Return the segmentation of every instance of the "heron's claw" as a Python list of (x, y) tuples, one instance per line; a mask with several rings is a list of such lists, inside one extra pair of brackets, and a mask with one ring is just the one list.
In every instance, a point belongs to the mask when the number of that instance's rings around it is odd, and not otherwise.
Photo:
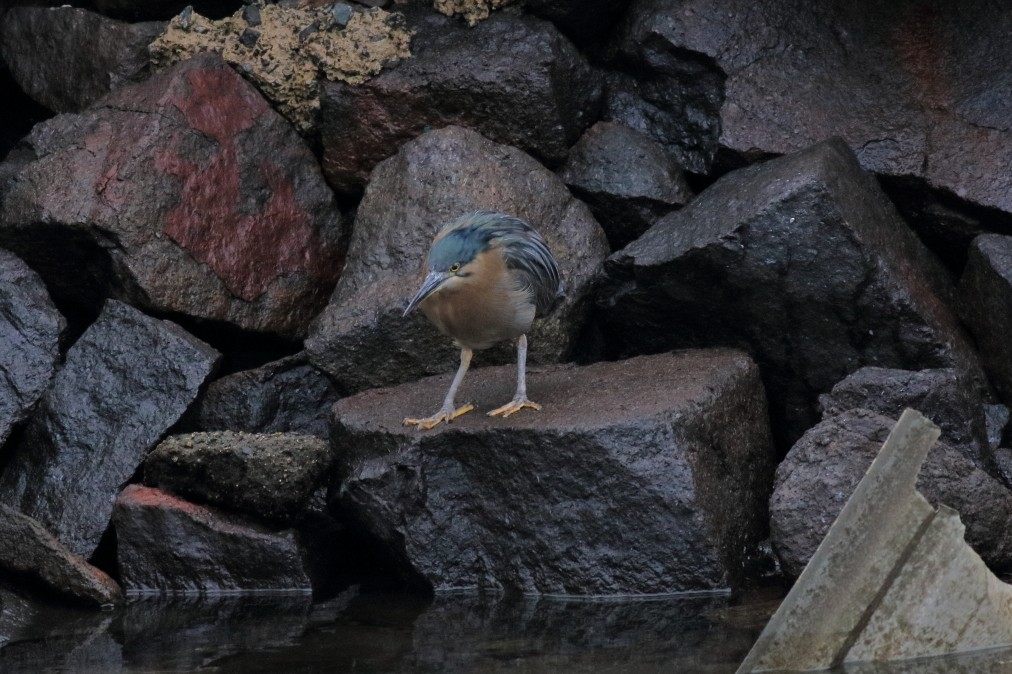
[(448, 423), (460, 416), (474, 409), (474, 405), (469, 403), (455, 410), (451, 408), (444, 408), (431, 417), (425, 418), (405, 418), (402, 423), (406, 426), (416, 426), (420, 430), (430, 430), (440, 423), (444, 422)]
[(519, 397), (498, 408), (487, 413), (490, 416), (501, 416), (504, 418), (508, 417), (524, 408), (530, 408), (537, 411), (541, 411), (541, 406), (529, 400), (525, 397)]

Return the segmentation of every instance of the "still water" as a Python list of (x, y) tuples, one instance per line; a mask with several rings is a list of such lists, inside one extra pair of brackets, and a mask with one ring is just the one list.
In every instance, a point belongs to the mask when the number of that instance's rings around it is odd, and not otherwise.
[[(780, 600), (781, 592), (767, 590), (736, 599), (725, 596), (670, 597), (630, 600), (586, 600), (547, 598), (492, 598), (462, 594), (440, 595), (433, 599), (404, 595), (347, 592), (328, 602), (312, 604), (306, 596), (255, 596), (181, 600), (135, 599), (116, 611), (101, 613), (39, 607), (6, 600), (0, 619), (0, 672), (12, 674), (46, 672), (126, 672), (305, 673), (328, 672), (399, 673), (420, 672), (489, 673), (713, 674), (734, 672)], [(994, 652), (963, 659), (940, 659), (896, 666), (847, 669), (846, 674), (927, 674), (1012, 673), (1012, 652)]]

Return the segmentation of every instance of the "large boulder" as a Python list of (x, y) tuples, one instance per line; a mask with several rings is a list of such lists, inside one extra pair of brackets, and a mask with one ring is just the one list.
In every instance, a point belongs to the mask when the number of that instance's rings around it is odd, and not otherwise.
[(122, 87), (81, 114), (63, 114), (36, 126), (26, 140), (36, 159), (20, 166), (0, 205), (0, 244), (10, 247), (41, 273), (58, 302), (92, 307), (109, 294), (145, 309), (195, 319), (223, 321), (244, 329), (300, 338), (332, 289), (340, 268), (341, 217), (310, 149), (254, 88), (215, 55), (203, 53), (140, 84)]
[[(544, 236), (559, 263), (567, 296), (549, 317), (536, 322), (529, 336), (531, 362), (555, 362), (569, 357), (588, 310), (591, 283), (608, 249), (605, 236), (585, 205), (573, 197), (558, 178), (532, 158), (517, 149), (494, 143), (473, 131), (455, 126), (427, 133), (404, 146), (397, 155), (377, 166), (358, 211), (346, 267), (328, 306), (315, 322), (305, 347), (312, 363), (330, 375), (342, 390), (351, 392), (398, 383), (457, 368), (459, 351), (418, 312), (402, 318), (404, 307), (423, 277), (422, 272), (431, 242), (441, 225), (475, 209), (499, 211), (525, 219)], [(515, 358), (510, 348), (498, 352), (503, 363)]]
[[(977, 3), (970, 12), (952, 3), (926, 8), (916, 3), (813, 3), (771, 0), (712, 3), (705, 0), (637, 0), (613, 41), (614, 61), (641, 90), (632, 109), (642, 113), (638, 120), (666, 142), (684, 145), (695, 141), (704, 147), (703, 159), (727, 155), (741, 160), (797, 151), (834, 135), (843, 136), (863, 167), (882, 175), (897, 189), (923, 232), (939, 244), (968, 243), (967, 234), (998, 215), (1007, 225), (1012, 214), (1012, 179), (1006, 169), (1012, 156), (1012, 132), (1007, 121), (1012, 110), (1008, 87), (1012, 66), (1002, 55), (1012, 19), (1001, 2)], [(691, 94), (703, 81), (717, 84), (709, 106), (698, 106)], [(673, 72), (685, 73), (680, 86), (670, 86)], [(649, 114), (658, 108), (675, 112), (674, 118)]]
[(91, 557), (108, 525), (114, 499), (121, 486), (130, 479), (163, 434), (180, 418), (216, 365), (219, 354), (172, 323), (151, 318), (126, 305), (110, 300), (97, 320), (67, 353), (65, 362), (0, 474), (0, 501), (40, 521), (75, 554), (85, 558)]
[[(829, 418), (810, 429), (789, 452), (776, 471), (776, 486), (770, 502), (771, 538), (784, 570), (790, 577), (799, 575), (870, 465), (896, 422), (869, 410), (854, 409)], [(939, 441), (930, 451), (918, 478), (917, 489), (935, 505), (944, 504), (956, 510), (966, 526), (966, 540), (992, 569), (1000, 572), (1012, 569), (1012, 493), (1000, 482), (987, 474), (957, 450)]]
[(6, 442), (14, 426), (24, 421), (47, 388), (54, 374), (59, 354), (59, 339), (64, 327), (64, 320), (54, 306), (41, 279), (18, 258), (0, 248), (0, 326), (0, 448)]
[(290, 523), (304, 507), (331, 463), (330, 446), (321, 439), (311, 436), (278, 433), (260, 434), (222, 431), (174, 435), (161, 442), (147, 457), (144, 463), (144, 483), (201, 503), (207, 503), (267, 520)]
[(123, 586), (127, 592), (193, 593), (265, 590), (312, 590), (302, 551), (294, 530), (275, 531), (215, 510), (184, 501), (159, 490), (139, 485), (130, 485), (116, 498), (113, 518), (117, 539), (117, 562)]
[(186, 430), (205, 431), (243, 431), (251, 433), (301, 433), (326, 438), (330, 408), (339, 396), (333, 384), (325, 374), (309, 363), (304, 353), (271, 362), (258, 368), (232, 373), (212, 382), (184, 420)]
[(488, 418), (482, 413), (512, 398), (516, 368), (498, 367), (473, 370), (464, 381), (459, 399), (475, 402), (477, 410), (429, 433), (401, 426), (401, 418), (437, 408), (450, 377), (436, 377), (390, 389), (370, 390), (335, 404), (333, 434), (337, 466), (331, 506), (337, 516), (378, 539), (408, 578), (434, 589), (468, 588), (507, 589), (546, 594), (643, 594), (723, 588), (741, 579), (745, 560), (765, 536), (765, 514), (775, 460), (757, 366), (740, 351), (714, 350), (683, 352), (580, 367), (552, 366), (528, 370), (530, 398), (543, 404), (542, 412), (522, 412), (506, 420)]
[(0, 57), (22, 89), (36, 101), (55, 112), (77, 112), (123, 84), (141, 81), (149, 75), (148, 46), (165, 26), (161, 23), (153, 22), (130, 24), (110, 19), (89, 11), (65, 5), (57, 8), (24, 6), (12, 8), (0, 16)]
[(853, 409), (867, 409), (890, 418), (898, 418), (907, 407), (915, 409), (941, 428), (941, 442), (959, 451), (976, 464), (988, 468), (993, 467), (992, 442), (988, 436), (988, 421), (985, 413), (994, 406), (987, 405), (979, 382), (954, 368), (933, 369), (916, 371), (874, 367), (865, 367), (854, 372), (833, 386), (830, 392), (819, 397), (819, 405), (824, 418), (838, 415)]
[(622, 248), (640, 235), (662, 216), (687, 203), (693, 197), (681, 170), (661, 146), (644, 134), (621, 124), (599, 121), (585, 133), (572, 149), (566, 163), (559, 172), (559, 176), (573, 192), (590, 206), (592, 212), (605, 231), (613, 249)]
[(22, 581), (27, 577), (50, 592), (76, 601), (94, 605), (106, 605), (118, 603), (123, 599), (119, 585), (106, 574), (72, 553), (40, 524), (33, 519), (0, 504), (0, 575), (15, 581)]
[(1005, 402), (1012, 405), (1012, 343), (1008, 340), (1012, 330), (1012, 237), (995, 234), (986, 234), (976, 238), (971, 246), (966, 267), (958, 286), (960, 314), (975, 337), (981, 356), (992, 382)]
[(324, 149), (323, 168), (330, 182), (341, 192), (361, 191), (374, 165), (396, 153), (401, 145), (426, 130), (455, 125), (473, 128), (492, 140), (517, 147), (550, 163), (558, 164), (585, 128), (594, 122), (602, 92), (601, 79), (578, 52), (551, 24), (532, 17), (498, 13), (472, 28), (431, 11), (409, 12), (415, 35), (411, 44), (412, 58), (359, 86), (326, 81), (321, 94), (321, 132)]
[(663, 218), (643, 236), (606, 261), (607, 285), (601, 296), (606, 335), (620, 354), (655, 352), (678, 346), (723, 344), (745, 346), (753, 351), (765, 376), (777, 438), (787, 447), (817, 420), (816, 398), (849, 373), (865, 365), (911, 369), (957, 367), (981, 380), (979, 367), (971, 347), (945, 302), (953, 294), (946, 274), (895, 211), (872, 177), (863, 171), (843, 141), (833, 140), (785, 157), (732, 172), (696, 197), (688, 206)]

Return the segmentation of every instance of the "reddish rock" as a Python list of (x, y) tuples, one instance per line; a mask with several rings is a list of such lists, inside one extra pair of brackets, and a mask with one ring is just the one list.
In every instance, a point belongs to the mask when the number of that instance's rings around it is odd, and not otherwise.
[(164, 28), (164, 24), (154, 22), (129, 24), (114, 20), (86, 10), (64, 6), (56, 8), (38, 7), (15, 7), (0, 16), (0, 56), (21, 88), (36, 101), (54, 112), (77, 112), (121, 85), (142, 81), (150, 74), (147, 47)]
[(61, 115), (36, 127), (26, 141), (37, 158), (19, 169), (0, 211), (0, 241), (22, 253), (33, 267), (40, 269), (55, 294), (72, 303), (83, 304), (110, 293), (147, 309), (202, 319), (225, 321), (246, 329), (299, 338), (334, 286), (340, 267), (341, 216), (308, 148), (283, 118), (272, 110), (262, 96), (216, 56), (205, 52), (141, 84), (124, 87), (81, 115)]
[(5, 506), (0, 505), (0, 575), (6, 575), (13, 580), (22, 580), (27, 577), (41, 583), (47, 590), (73, 600), (96, 605), (114, 604), (123, 600), (120, 586), (105, 573), (71, 552), (37, 521)]
[(126, 592), (205, 593), (264, 590), (297, 590), (309, 592), (311, 587), (301, 547), (293, 530), (273, 531), (231, 515), (185, 501), (153, 488), (133, 484), (123, 490), (116, 500), (113, 521), (117, 536), (117, 558), (122, 582)]

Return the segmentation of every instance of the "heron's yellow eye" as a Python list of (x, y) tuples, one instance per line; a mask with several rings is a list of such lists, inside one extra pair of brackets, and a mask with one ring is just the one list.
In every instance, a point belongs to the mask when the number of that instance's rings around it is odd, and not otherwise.
[(459, 262), (456, 262), (452, 264), (452, 265), (449, 269), (450, 273), (455, 273), (459, 270), (461, 266)]

